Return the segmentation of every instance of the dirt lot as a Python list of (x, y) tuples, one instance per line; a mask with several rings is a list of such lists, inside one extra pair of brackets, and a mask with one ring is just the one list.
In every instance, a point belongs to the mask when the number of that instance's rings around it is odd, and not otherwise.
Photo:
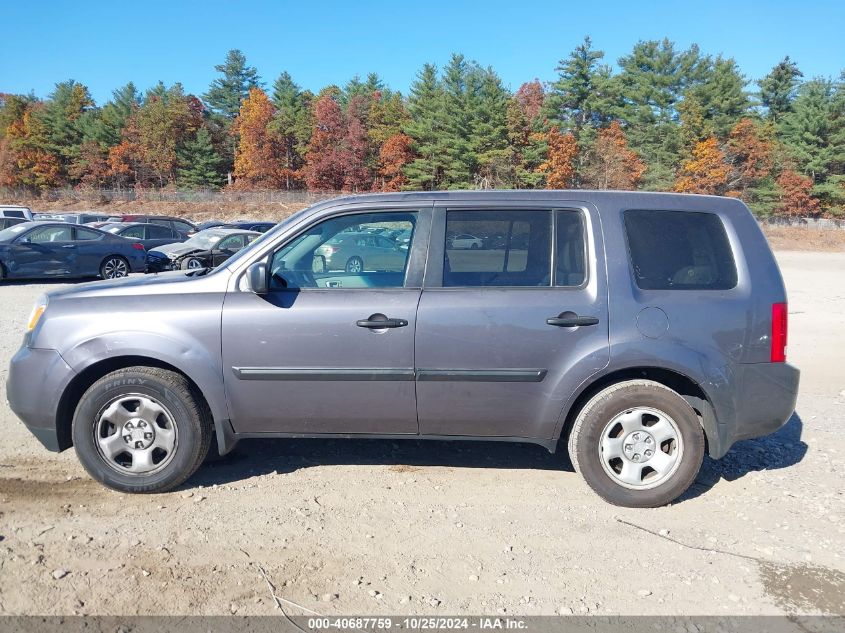
[[(204, 467), (183, 489), (163, 495), (129, 496), (107, 490), (89, 480), (71, 450), (59, 455), (46, 452), (3, 404), (0, 409), (0, 614), (270, 614), (277, 611), (264, 576), (272, 582), (290, 614), (506, 613), (511, 614), (717, 614), (845, 613), (845, 378), (841, 366), (845, 320), (845, 253), (778, 253), (790, 294), (790, 359), (804, 370), (797, 415), (776, 435), (739, 444), (722, 461), (707, 461), (695, 485), (678, 504), (654, 510), (626, 510), (608, 506), (589, 491), (562, 454), (551, 456), (538, 447), (517, 445), (364, 441), (285, 440), (242, 443), (233, 459)], [(30, 303), (51, 284), (12, 284), (0, 288), (0, 389), (4, 389), (8, 360), (17, 348)]]

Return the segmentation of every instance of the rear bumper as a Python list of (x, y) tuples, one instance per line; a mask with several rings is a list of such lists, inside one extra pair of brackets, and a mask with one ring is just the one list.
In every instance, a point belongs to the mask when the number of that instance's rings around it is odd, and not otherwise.
[(60, 437), (56, 427), (57, 414), (60, 397), (75, 373), (56, 350), (34, 349), (23, 346), (11, 360), (7, 380), (6, 395), (10, 408), (45, 447), (52, 451), (60, 451), (70, 446), (70, 437)]
[(761, 437), (778, 431), (794, 414), (798, 393), (800, 373), (796, 367), (786, 363), (754, 363), (733, 366), (733, 383), (735, 387), (731, 411), (717, 412), (720, 438), (719, 447), (711, 446), (711, 456), (719, 458), (724, 455), (735, 442), (745, 439)]

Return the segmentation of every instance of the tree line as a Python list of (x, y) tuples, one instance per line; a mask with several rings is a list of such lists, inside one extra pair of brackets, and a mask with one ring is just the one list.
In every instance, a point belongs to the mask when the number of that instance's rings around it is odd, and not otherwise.
[(111, 101), (97, 107), (87, 87), (70, 79), (57, 85), (44, 101), (30, 95), (0, 94), (0, 185), (37, 191), (66, 186), (97, 188), (167, 188), (299, 189), (354, 192), (472, 188), (581, 188), (672, 191), (739, 196), (760, 215), (845, 215), (845, 71), (836, 79), (806, 78), (788, 55), (755, 84), (743, 75), (734, 59), (703, 54), (696, 45), (681, 51), (669, 40), (639, 42), (611, 68), (587, 36), (556, 68), (557, 79), (545, 84), (535, 79), (510, 92), (496, 72), (456, 53), (441, 70), (428, 63), (418, 72), (407, 96), (388, 88), (376, 73), (313, 93), (300, 87), (286, 71), (267, 87), (239, 50), (230, 51), (204, 96), (187, 95), (181, 84), (157, 85), (142, 94), (131, 82), (113, 92)]

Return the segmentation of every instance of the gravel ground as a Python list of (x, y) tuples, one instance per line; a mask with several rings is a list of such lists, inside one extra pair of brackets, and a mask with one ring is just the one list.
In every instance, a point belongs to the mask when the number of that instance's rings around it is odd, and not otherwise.
[[(845, 477), (845, 379), (841, 370), (845, 305), (845, 253), (778, 253), (790, 295), (790, 359), (804, 371), (798, 411), (784, 428), (768, 438), (741, 442), (722, 461), (707, 460), (695, 485), (676, 505), (652, 510), (629, 510), (610, 507), (589, 491), (563, 454), (550, 456), (541, 447), (487, 443), (291, 440), (243, 442), (231, 460), (205, 467), (180, 490), (163, 495), (131, 496), (107, 490), (89, 480), (71, 450), (59, 455), (46, 452), (3, 404), (0, 409), (0, 614), (277, 614), (266, 580), (271, 581), (289, 614), (354, 614), (784, 614), (845, 613)], [(0, 287), (0, 389), (4, 390), (8, 361), (20, 343), (23, 324), (33, 299), (56, 284), (10, 284)]]

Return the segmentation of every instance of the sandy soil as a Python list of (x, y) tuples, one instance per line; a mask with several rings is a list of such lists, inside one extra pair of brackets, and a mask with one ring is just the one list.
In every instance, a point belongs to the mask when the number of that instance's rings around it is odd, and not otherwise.
[[(845, 376), (841, 369), (845, 304), (845, 254), (781, 252), (778, 256), (790, 293), (790, 359), (804, 371), (798, 412), (782, 430), (767, 438), (739, 443), (722, 461), (707, 460), (696, 483), (678, 504), (650, 511), (612, 508), (589, 491), (562, 454), (552, 456), (535, 446), (470, 443), (298, 440), (244, 442), (231, 460), (203, 467), (181, 490), (158, 496), (131, 496), (109, 491), (89, 480), (71, 450), (58, 455), (45, 451), (4, 405), (0, 411), (0, 614), (277, 614), (266, 580), (271, 580), (290, 614), (461, 614), (775, 614), (845, 613), (845, 477)], [(0, 288), (0, 389), (4, 389), (8, 360), (20, 343), (22, 327), (32, 301), (51, 284), (12, 284)]]

